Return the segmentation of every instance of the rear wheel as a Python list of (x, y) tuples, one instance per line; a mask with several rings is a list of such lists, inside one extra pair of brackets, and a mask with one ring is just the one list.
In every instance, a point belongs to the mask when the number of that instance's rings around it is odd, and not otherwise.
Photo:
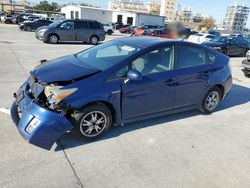
[(108, 35), (112, 35), (113, 31), (112, 30), (108, 30), (107, 33)]
[(53, 34), (49, 36), (49, 38), (48, 42), (52, 44), (57, 44), (59, 40), (58, 36), (54, 34)]
[(206, 113), (211, 113), (217, 108), (221, 101), (222, 96), (222, 92), (218, 87), (214, 87), (209, 90), (204, 98), (202, 103), (201, 110)]
[(92, 36), (90, 39), (90, 43), (94, 45), (97, 45), (99, 41), (98, 37), (96, 36)]
[(94, 140), (99, 138), (105, 134), (108, 131), (112, 124), (112, 115), (110, 111), (107, 106), (101, 103), (97, 103), (85, 107), (75, 114), (73, 118), (74, 130), (73, 128), (72, 133), (80, 138), (87, 140)]
[(26, 26), (25, 30), (31, 32), (32, 30), (30, 26)]

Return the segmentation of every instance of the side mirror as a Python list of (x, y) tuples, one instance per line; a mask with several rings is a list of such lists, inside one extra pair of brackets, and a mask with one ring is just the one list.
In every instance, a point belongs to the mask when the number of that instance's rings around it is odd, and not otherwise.
[(135, 80), (142, 80), (143, 76), (140, 72), (134, 69), (131, 69), (127, 74), (127, 80), (126, 78), (124, 82), (125, 84), (129, 83), (129, 81), (133, 80), (137, 81)]

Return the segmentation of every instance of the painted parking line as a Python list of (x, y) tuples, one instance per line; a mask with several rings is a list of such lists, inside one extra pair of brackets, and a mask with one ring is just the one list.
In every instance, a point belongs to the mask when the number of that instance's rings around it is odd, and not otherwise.
[(10, 109), (6, 108), (0, 108), (0, 112), (10, 115)]

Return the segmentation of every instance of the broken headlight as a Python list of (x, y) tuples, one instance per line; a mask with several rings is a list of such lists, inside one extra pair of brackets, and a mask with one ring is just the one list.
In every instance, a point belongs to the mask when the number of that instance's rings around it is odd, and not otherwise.
[(72, 88), (64, 89), (63, 86), (45, 86), (45, 88), (44, 93), (46, 97), (49, 104), (57, 104), (59, 103), (64, 99), (72, 94), (78, 90), (77, 88)]

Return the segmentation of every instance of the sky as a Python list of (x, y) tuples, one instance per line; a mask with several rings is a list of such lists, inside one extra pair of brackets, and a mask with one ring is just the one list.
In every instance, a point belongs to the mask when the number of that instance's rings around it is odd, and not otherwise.
[[(192, 10), (196, 12), (200, 12), (205, 16), (211, 16), (215, 19), (217, 23), (221, 23), (226, 13), (227, 5), (228, 5), (234, 1), (235, 0), (177, 0), (177, 4), (179, 4), (183, 6), (188, 6), (192, 7)], [(72, 2), (76, 3), (81, 2), (89, 3), (95, 5), (97, 5), (104, 8), (107, 8), (108, 2), (108, 0), (54, 0), (56, 2), (60, 4)], [(239, 3), (244, 3), (250, 7), (250, 0), (238, 0)], [(32, 2), (39, 2), (39, 0), (29, 0)], [(248, 27), (250, 27), (250, 17), (248, 20)], [(145, 3), (151, 1), (149, 0), (144, 0)], [(159, 0), (154, 0), (157, 1), (161, 1)], [(53, 1), (52, 0), (48, 0), (51, 1)]]

